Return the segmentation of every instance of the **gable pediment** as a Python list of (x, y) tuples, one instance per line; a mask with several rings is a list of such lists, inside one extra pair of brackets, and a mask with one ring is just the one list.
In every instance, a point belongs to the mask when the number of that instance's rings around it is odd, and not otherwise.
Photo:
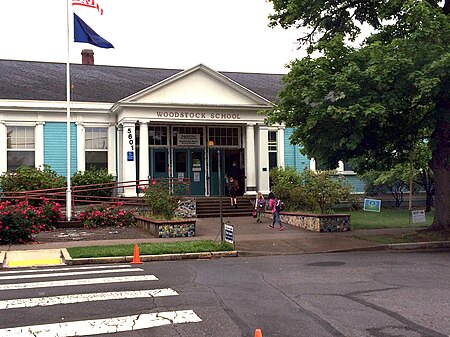
[(262, 106), (268, 107), (272, 104), (267, 100), (223, 75), (203, 65), (202, 64), (177, 74), (154, 85), (128, 97), (118, 103), (133, 103), (146, 105), (149, 104), (169, 104), (196, 105), (231, 106), (261, 107)]

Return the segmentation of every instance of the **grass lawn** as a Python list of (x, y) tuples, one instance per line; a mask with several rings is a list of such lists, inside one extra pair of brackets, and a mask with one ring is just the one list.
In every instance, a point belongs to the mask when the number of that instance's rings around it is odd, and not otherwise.
[(413, 224), (411, 218), (411, 212), (407, 209), (381, 209), (381, 212), (370, 212), (361, 210), (345, 212), (347, 214), (351, 214), (350, 220), (352, 229), (368, 229), (391, 228), (418, 228), (430, 226), (434, 217), (434, 211), (426, 213), (426, 223), (421, 223)]
[[(216, 243), (210, 240), (197, 240), (195, 241), (159, 243), (147, 243), (139, 244), (139, 251), (140, 255), (156, 255), (176, 253), (191, 253), (204, 252), (227, 251), (232, 251), (234, 247), (230, 244), (225, 242), (223, 243)], [(128, 245), (95, 246), (85, 247), (78, 247), (66, 248), (72, 258), (86, 258), (107, 257), (132, 256), (134, 251), (134, 247), (133, 243)]]
[[(382, 209), (381, 212), (369, 212), (361, 210), (346, 212), (351, 215), (350, 221), (352, 229), (377, 229), (390, 228), (421, 229), (430, 226), (434, 216), (434, 212), (426, 213), (426, 223), (412, 223), (410, 210), (405, 209)], [(437, 232), (409, 231), (404, 233), (386, 234), (382, 234), (352, 235), (352, 237), (384, 244), (399, 243), (424, 242), (437, 241), (450, 241), (450, 232), (446, 231), (442, 232)]]
[(353, 238), (365, 240), (375, 242), (382, 244), (407, 243), (421, 242), (444, 241), (450, 241), (450, 232), (446, 231), (447, 232), (435, 232), (431, 233), (425, 232), (400, 233), (396, 234), (376, 235), (352, 235)]

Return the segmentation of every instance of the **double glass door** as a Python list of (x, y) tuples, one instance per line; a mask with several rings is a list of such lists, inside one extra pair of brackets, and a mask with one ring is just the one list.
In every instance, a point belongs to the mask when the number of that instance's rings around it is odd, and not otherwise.
[[(185, 178), (189, 178), (190, 184), (190, 195), (205, 195), (205, 175), (204, 154), (204, 150), (200, 149), (174, 149), (173, 156), (173, 178), (178, 179), (181, 183)], [(179, 190), (178, 194), (183, 194), (186, 192)]]

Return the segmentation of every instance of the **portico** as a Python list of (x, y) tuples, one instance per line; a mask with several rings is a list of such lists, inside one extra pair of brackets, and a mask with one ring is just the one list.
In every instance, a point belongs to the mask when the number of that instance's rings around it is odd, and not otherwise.
[[(258, 112), (271, 108), (270, 102), (226, 77), (200, 64), (122, 100), (115, 104), (112, 110), (117, 114), (118, 126), (118, 175), (120, 181), (146, 180), (156, 178), (190, 179), (190, 194), (195, 195), (218, 195), (218, 162), (223, 176), (233, 160), (237, 161), (245, 173), (243, 190), (246, 195), (253, 195), (258, 191), (269, 193), (268, 127), (264, 123), (265, 115)], [(124, 191), (126, 196), (136, 195), (136, 190), (130, 187)]]

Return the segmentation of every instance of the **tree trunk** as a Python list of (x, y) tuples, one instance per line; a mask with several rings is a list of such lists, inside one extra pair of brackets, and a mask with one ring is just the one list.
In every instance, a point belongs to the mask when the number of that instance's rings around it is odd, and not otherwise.
[(434, 146), (432, 154), (431, 167), (434, 173), (435, 193), (435, 214), (434, 221), (428, 230), (450, 230), (450, 101), (449, 97), (443, 97), (438, 103), (436, 109), (437, 117), (437, 124), (432, 136), (431, 141)]

